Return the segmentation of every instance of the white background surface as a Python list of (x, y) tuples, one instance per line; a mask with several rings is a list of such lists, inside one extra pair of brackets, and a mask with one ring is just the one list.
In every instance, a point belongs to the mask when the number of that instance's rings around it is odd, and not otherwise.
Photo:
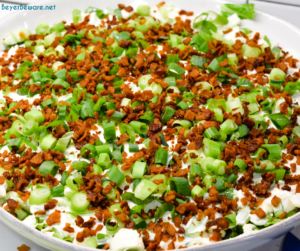
[[(254, 3), (257, 9), (268, 13), (286, 20), (292, 23), (300, 28), (300, 0), (269, 0), (275, 2), (283, 2), (295, 5), (286, 5), (258, 0), (249, 0), (249, 3)], [(31, 251), (47, 251), (47, 250), (35, 244), (31, 241), (23, 237), (17, 233), (8, 228), (4, 225), (0, 223), (0, 250), (7, 251), (16, 251), (18, 247), (24, 244), (31, 247)], [(284, 236), (253, 250), (254, 251), (280, 251)], [(0, 19), (11, 12), (9, 11), (3, 11), (1, 7), (1, 3), (7, 5), (7, 1), (6, 3), (0, 1)], [(293, 234), (300, 239), (300, 226), (291, 231)], [(37, 1), (33, 0), (16, 0), (13, 2), (26, 3), (33, 3)], [(246, 0), (229, 0), (230, 2), (241, 3), (246, 3)], [(299, 7), (295, 6), (299, 4)]]

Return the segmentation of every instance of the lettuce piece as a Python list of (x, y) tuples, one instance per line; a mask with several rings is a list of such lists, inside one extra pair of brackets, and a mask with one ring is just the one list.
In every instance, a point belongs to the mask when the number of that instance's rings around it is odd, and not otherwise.
[(197, 221), (197, 216), (193, 216), (189, 221), (186, 226), (186, 234), (190, 236), (198, 235), (199, 237), (199, 233), (205, 230), (206, 228), (206, 223), (208, 222), (208, 218), (207, 216), (203, 217), (202, 218), (200, 221)]
[(236, 13), (241, 19), (254, 19), (255, 17), (254, 4), (222, 4), (221, 7), (221, 14), (226, 17), (231, 16), (231, 15)]

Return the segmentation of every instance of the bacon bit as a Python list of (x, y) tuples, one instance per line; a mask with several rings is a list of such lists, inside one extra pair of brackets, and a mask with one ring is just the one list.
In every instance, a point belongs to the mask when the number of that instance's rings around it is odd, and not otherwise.
[(300, 193), (300, 184), (297, 184), (296, 189), (296, 193)]
[(107, 242), (102, 248), (103, 250), (107, 250), (109, 248), (109, 244)]
[(165, 2), (160, 2), (160, 3), (156, 5), (158, 9), (164, 5), (165, 5)]
[(190, 110), (188, 110), (185, 115), (184, 118), (185, 119), (191, 121), (193, 121), (195, 119), (196, 115), (195, 113)]
[(128, 48), (133, 42), (129, 40), (122, 40), (119, 42), (119, 46), (123, 48)]
[(262, 208), (258, 208), (257, 210), (251, 212), (251, 214), (255, 214), (261, 219), (265, 218), (266, 216), (266, 214)]
[(228, 28), (230, 29), (223, 31), (223, 34), (227, 34), (231, 32), (232, 31), (234, 30), (232, 28)]
[(0, 185), (4, 184), (5, 182), (5, 177), (4, 176), (0, 176)]
[(162, 179), (156, 179), (152, 181), (153, 183), (159, 185), (159, 184), (163, 184), (164, 182), (164, 180)]
[(74, 233), (75, 231), (73, 227), (71, 227), (70, 223), (66, 223), (65, 228), (64, 226), (63, 230), (70, 233)]
[(21, 208), (18, 202), (12, 199), (8, 199), (7, 202), (7, 206), (9, 210), (13, 213), (15, 212), (15, 209), (21, 209)]
[(105, 43), (107, 46), (111, 46), (114, 42), (114, 38), (108, 38)]
[(115, 110), (113, 109), (109, 110), (108, 109), (106, 116), (107, 119), (110, 120), (110, 118), (113, 114)]
[(195, 14), (193, 12), (189, 12), (184, 10), (180, 10), (179, 12), (179, 16), (180, 15), (193, 16)]
[(213, 236), (208, 239), (211, 241), (216, 241), (214, 242), (221, 241), (222, 240), (222, 236), (221, 233), (214, 230), (213, 232)]
[(133, 11), (133, 7), (129, 6), (128, 6), (123, 9), (127, 12), (132, 12)]
[(103, 194), (107, 194), (111, 192), (112, 188), (111, 185), (107, 185), (103, 190), (103, 192), (102, 190)]
[(17, 247), (18, 251), (29, 251), (31, 248), (28, 246), (24, 244), (23, 244), (19, 247)]
[(175, 248), (174, 242), (170, 242), (168, 245), (167, 251), (168, 250), (174, 250)]
[(52, 214), (51, 213), (46, 221), (48, 226), (52, 226), (53, 224), (60, 223), (61, 221), (61, 212), (57, 210), (55, 210)]
[(90, 217), (90, 219), (82, 224), (81, 227), (85, 228), (89, 228), (89, 229), (93, 228), (96, 223), (95, 222), (96, 219), (94, 217)]
[(116, 143), (117, 146), (124, 144), (129, 138), (128, 134), (124, 133), (123, 132), (120, 136), (120, 141), (119, 139)]
[(26, 34), (25, 36), (24, 32), (19, 32), (19, 36), (24, 39), (26, 38)]
[(49, 200), (44, 206), (44, 209), (47, 211), (55, 208), (57, 203), (59, 202), (55, 199), (53, 199)]
[(287, 115), (288, 113), (288, 107), (289, 107), (287, 103), (284, 102), (280, 104), (280, 113)]
[(214, 197), (218, 195), (219, 192), (218, 192), (216, 187), (214, 186), (213, 186), (209, 188), (208, 192), (210, 197)]
[(283, 212), (279, 217), (279, 219), (283, 219), (287, 214), (287, 212)]
[(82, 241), (83, 243), (84, 239), (91, 236), (91, 230), (88, 228), (84, 228), (82, 232), (78, 232), (76, 238), (77, 241), (81, 243)]
[(226, 58), (225, 60), (219, 63), (219, 64), (221, 67), (225, 67), (228, 63), (228, 61)]
[(177, 214), (174, 218), (174, 224), (178, 229), (182, 223), (182, 220), (180, 216), (178, 215)]
[(121, 67), (120, 67), (117, 74), (119, 77), (123, 77), (127, 75), (126, 74), (127, 70), (125, 68)]
[(169, 203), (175, 199), (177, 194), (176, 191), (171, 191), (169, 192), (168, 192), (166, 196), (164, 198), (165, 201)]
[(43, 210), (39, 210), (41, 211), (37, 211), (33, 214), (36, 215), (45, 215), (47, 212)]
[(262, 164), (264, 165), (261, 165), (260, 169), (262, 169), (262, 170), (266, 168), (267, 166), (267, 164)]
[(187, 212), (192, 213), (194, 215), (198, 214), (197, 213), (197, 208), (195, 204), (193, 203), (186, 203), (184, 204), (180, 204), (177, 208), (176, 206), (176, 211), (180, 214), (185, 214)]
[[(99, 221), (103, 221), (103, 220), (105, 221), (113, 216), (110, 214), (108, 209), (104, 209), (100, 211), (97, 211), (96, 210), (95, 215)], [(77, 223), (76, 224), (78, 227)]]
[(42, 157), (39, 153), (35, 155), (30, 161), (30, 162), (35, 165), (39, 165), (43, 162), (43, 158)]
[(272, 199), (271, 202), (274, 207), (276, 207), (280, 204), (281, 200), (281, 198), (280, 198), (275, 195)]

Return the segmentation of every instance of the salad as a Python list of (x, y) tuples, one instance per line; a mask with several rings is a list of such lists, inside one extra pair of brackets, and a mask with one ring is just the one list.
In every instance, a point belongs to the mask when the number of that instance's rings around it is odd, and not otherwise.
[(194, 13), (163, 2), (152, 8), (147, 2), (139, 1), (127, 6), (120, 3), (116, 9), (100, 9), (93, 7), (72, 11), (73, 19), (54, 24), (40, 23), (34, 31), (23, 29), (6, 37), (2, 42), (8, 48), (0, 53), (0, 129), (0, 194), (1, 210), (5, 210), (27, 225), (46, 234), (77, 245), (114, 251), (131, 250), (168, 250), (208, 244), (251, 233), (282, 221), (298, 212), (300, 207), (300, 144), (299, 107), (300, 74), (298, 61), (288, 52), (270, 41), (267, 36), (241, 26), (241, 19), (255, 19), (254, 4), (223, 4), (219, 12)]

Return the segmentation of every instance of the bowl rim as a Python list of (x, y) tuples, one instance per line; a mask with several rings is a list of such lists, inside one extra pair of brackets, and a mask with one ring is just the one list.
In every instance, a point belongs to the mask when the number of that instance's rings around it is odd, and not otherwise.
[[(300, 221), (300, 211), (294, 215), (280, 222), (260, 230), (257, 230), (247, 234), (243, 234), (236, 237), (224, 240), (217, 242), (213, 242), (205, 245), (193, 246), (181, 250), (187, 250), (196, 249), (200, 251), (203, 250), (212, 250), (221, 246), (224, 248), (238, 242), (242, 243), (244, 239), (252, 239), (268, 237), (268, 235), (273, 236), (272, 231), (282, 226), (293, 222)], [(29, 226), (25, 224), (6, 211), (0, 206), (0, 221), (9, 227), (7, 223), (2, 221), (8, 220), (11, 223), (21, 228), (27, 232), (32, 234), (45, 241), (68, 250), (81, 251), (93, 251), (98, 249), (90, 248), (78, 245), (53, 237), (41, 232), (36, 229)], [(293, 24), (281, 18), (265, 12), (255, 9), (255, 12), (260, 15), (275, 19), (283, 24), (287, 26), (300, 35), (300, 28)], [(38, 0), (28, 5), (28, 6), (39, 5), (44, 5), (48, 3), (51, 5), (55, 4), (55, 2), (59, 2), (62, 0)], [(14, 11), (5, 16), (0, 18), (0, 22), (8, 18), (16, 18), (27, 10), (20, 10), (18, 11)], [(220, 0), (200, 0), (203, 1), (213, 1), (217, 3), (230, 3), (230, 1)], [(291, 224), (291, 230), (293, 229), (295, 224)], [(22, 235), (24, 234), (18, 233)], [(5, 220), (1, 219), (4, 218)]]

